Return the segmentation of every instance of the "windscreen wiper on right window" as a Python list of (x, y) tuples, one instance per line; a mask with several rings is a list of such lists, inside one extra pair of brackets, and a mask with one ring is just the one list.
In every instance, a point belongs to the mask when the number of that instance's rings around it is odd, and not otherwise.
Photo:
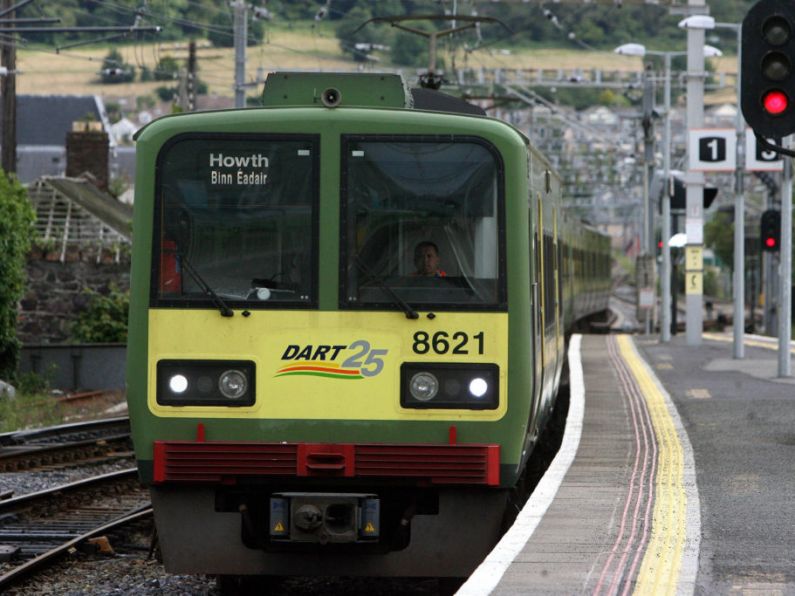
[(407, 319), (418, 319), (419, 315), (413, 307), (403, 300), (397, 292), (392, 288), (381, 278), (375, 275), (362, 261), (358, 256), (354, 256), (356, 264), (369, 278), (379, 286), (405, 314)]

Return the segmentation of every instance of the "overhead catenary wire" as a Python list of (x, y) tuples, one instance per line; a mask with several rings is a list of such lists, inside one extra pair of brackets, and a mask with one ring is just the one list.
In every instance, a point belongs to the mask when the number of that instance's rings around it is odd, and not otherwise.
[[(603, 133), (583, 123), (573, 119), (557, 106), (534, 91), (530, 89), (522, 89), (521, 91), (509, 85), (503, 85), (507, 92), (514, 95), (529, 104), (537, 102), (548, 108), (562, 120), (568, 124), (580, 130), (593, 138), (601, 141), (605, 141)], [(620, 149), (620, 145), (612, 141), (608, 143), (616, 149)]]

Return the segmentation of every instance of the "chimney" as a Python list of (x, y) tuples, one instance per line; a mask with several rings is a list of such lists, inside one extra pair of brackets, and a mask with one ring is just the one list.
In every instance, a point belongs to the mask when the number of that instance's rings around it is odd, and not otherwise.
[(107, 190), (109, 181), (109, 136), (102, 128), (102, 123), (93, 121), (73, 122), (72, 132), (67, 133), (66, 144), (66, 177), (78, 177), (87, 172), (91, 174), (95, 180), (95, 185), (102, 190)]

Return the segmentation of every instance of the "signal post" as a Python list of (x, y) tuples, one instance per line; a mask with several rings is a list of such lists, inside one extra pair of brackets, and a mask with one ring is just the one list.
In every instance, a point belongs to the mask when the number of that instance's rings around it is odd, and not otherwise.
[[(759, 0), (749, 11), (742, 24), (742, 75), (743, 81), (742, 110), (746, 120), (756, 135), (758, 142), (791, 158), (795, 156), (786, 138), (782, 146), (776, 146), (764, 141), (765, 137), (785, 138), (795, 132), (795, 72), (793, 61), (795, 54), (795, 4), (790, 0)], [(781, 239), (779, 314), (778, 321), (779, 359), (779, 377), (791, 376), (790, 339), (791, 335), (792, 235), (792, 159), (786, 159), (784, 165), (784, 181), (782, 188), (780, 225)], [(768, 215), (762, 225), (772, 226), (774, 216)], [(775, 242), (774, 238), (763, 239), (766, 249), (774, 248), (766, 242)]]

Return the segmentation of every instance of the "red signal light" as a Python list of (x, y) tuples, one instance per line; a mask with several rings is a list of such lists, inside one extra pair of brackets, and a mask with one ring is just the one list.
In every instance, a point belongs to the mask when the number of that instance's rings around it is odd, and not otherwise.
[(788, 97), (782, 91), (774, 90), (765, 94), (763, 98), (763, 106), (766, 112), (771, 115), (779, 115), (787, 110), (789, 102)]
[(765, 245), (769, 248), (774, 248), (776, 245), (776, 239), (771, 237), (767, 237), (765, 240)]

